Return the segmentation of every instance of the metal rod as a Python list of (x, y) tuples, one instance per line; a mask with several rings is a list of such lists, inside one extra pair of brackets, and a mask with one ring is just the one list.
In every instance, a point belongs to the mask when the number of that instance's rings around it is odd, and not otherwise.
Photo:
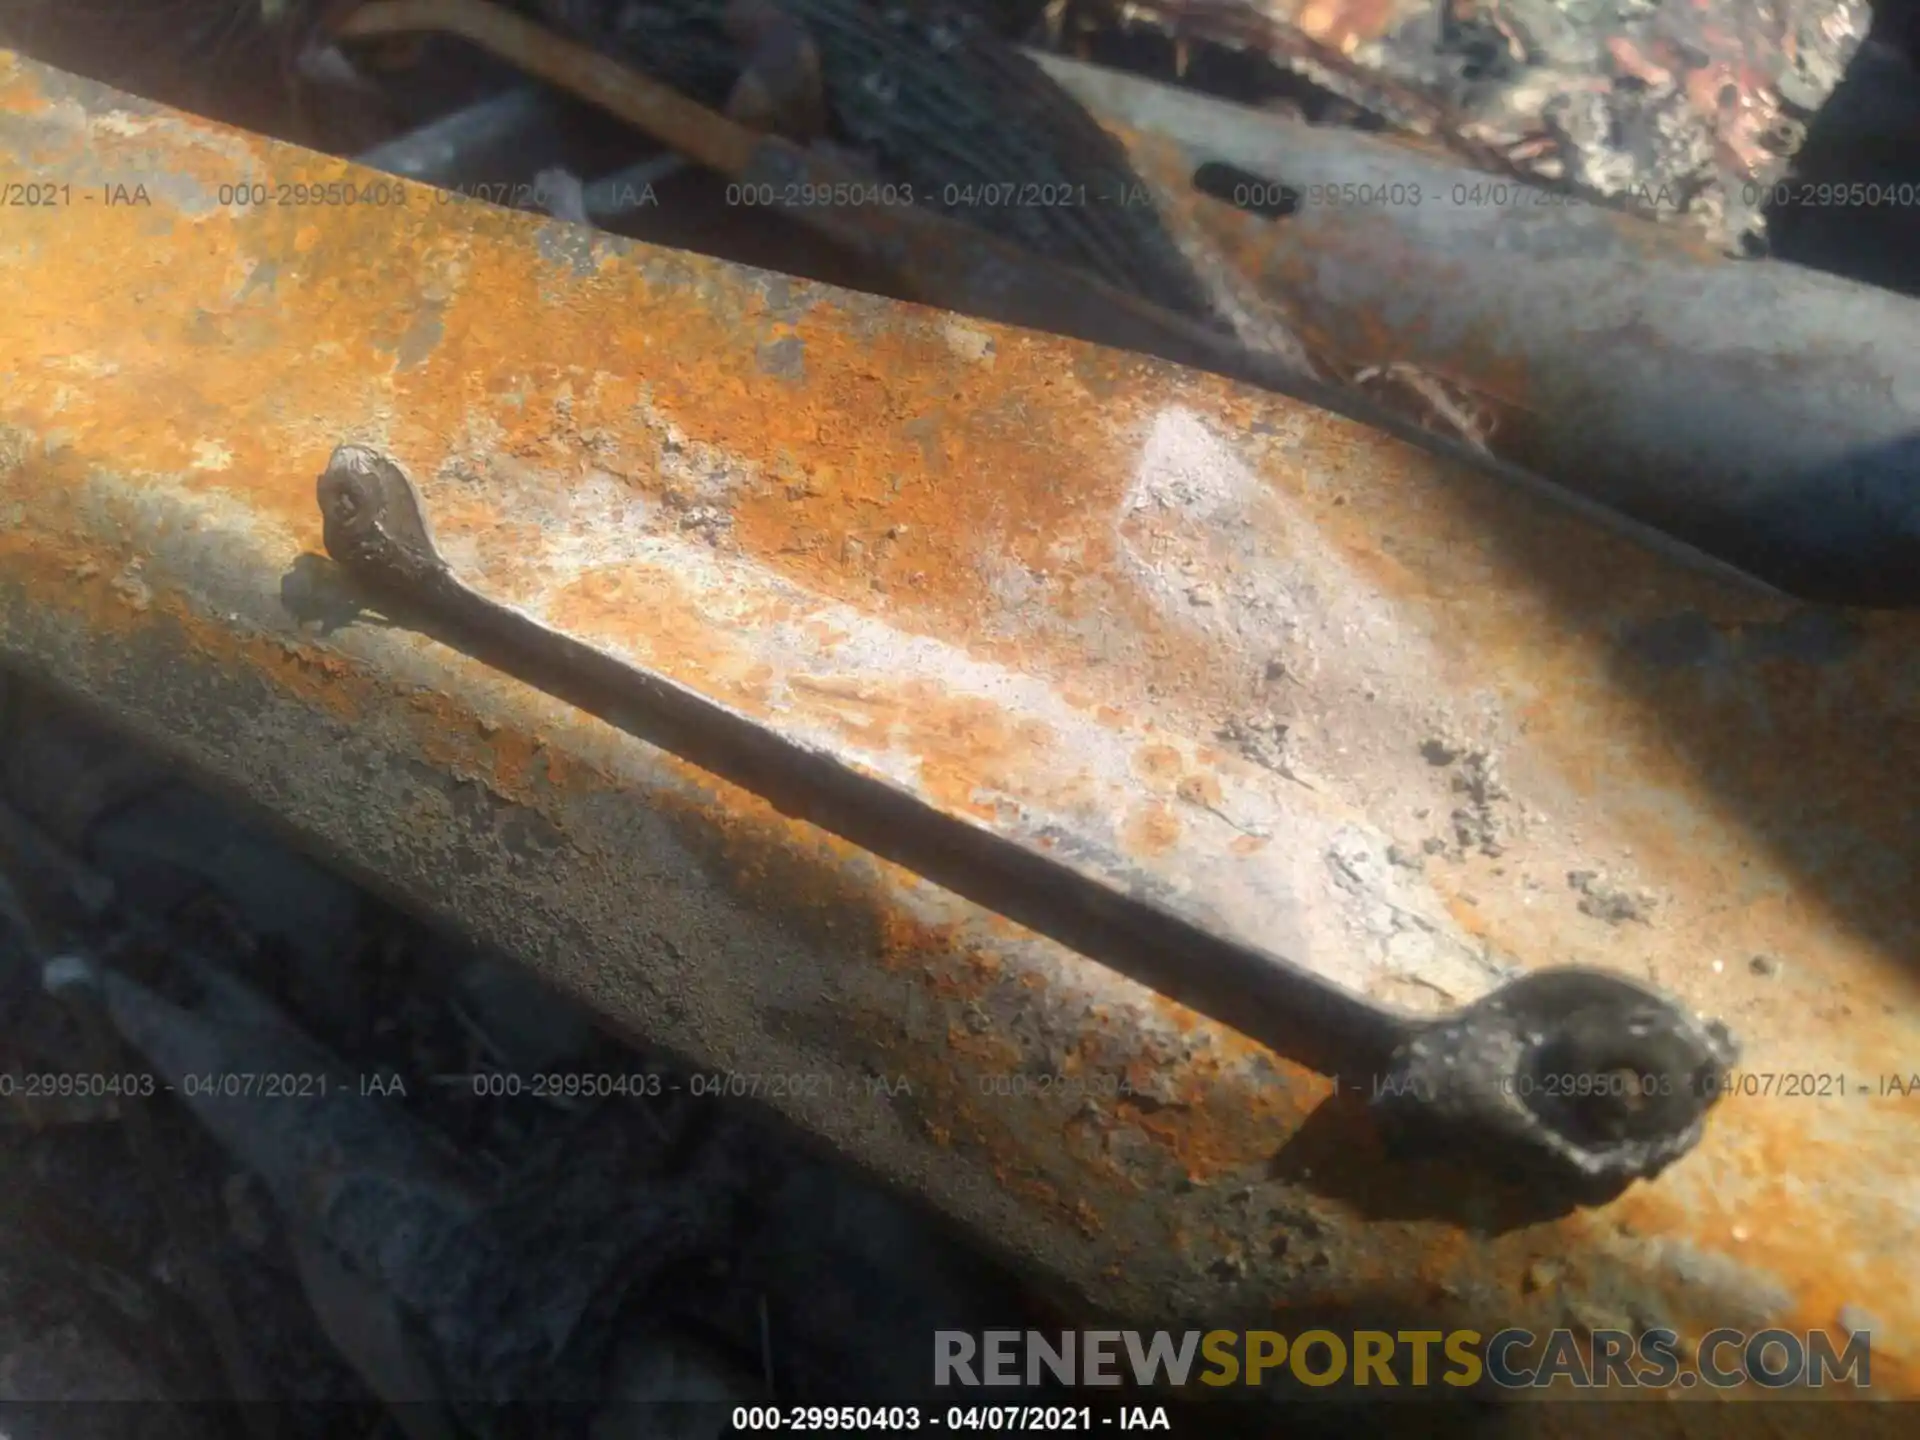
[(551, 126), (553, 103), (551, 97), (535, 87), (525, 85), (452, 112), (414, 130), (382, 142), (357, 156), (358, 163), (406, 178), (445, 186), (473, 178), (485, 157), (511, 149), (524, 149), (530, 134)]
[[(1097, 343), (1157, 356), (1294, 394), (1375, 424), (1390, 426), (1393, 418), (1301, 374), (1278, 357), (1247, 353), (1235, 340), (1063, 264), (1048, 261), (986, 233), (916, 205), (819, 205), (801, 200), (771, 207), (905, 281), (919, 300), (991, 319), (1043, 328)], [(850, 186), (857, 195), (862, 175), (827, 149), (805, 150), (777, 136), (764, 136), (679, 94), (669, 87), (486, 0), (379, 0), (352, 13), (340, 26), (341, 38), (360, 39), (430, 31), (456, 35), (617, 116), (706, 169), (781, 196), (813, 196)]]

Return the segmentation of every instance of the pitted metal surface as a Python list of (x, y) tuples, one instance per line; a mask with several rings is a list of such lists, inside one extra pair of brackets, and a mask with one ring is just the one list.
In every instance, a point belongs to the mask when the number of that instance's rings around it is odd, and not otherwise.
[[(1898, 1286), (1920, 1191), (1913, 1102), (1885, 1089), (1915, 1050), (1915, 639), (1908, 620), (1806, 611), (1680, 571), (1560, 510), (1300, 404), (1138, 360), (456, 205), (175, 208), (150, 184), (151, 204), (21, 210), (2, 252), (12, 303), (0, 400), (0, 649), (164, 744), (413, 907), (482, 932), (625, 1027), (713, 1067), (830, 1076), (833, 1088), (776, 1102), (801, 1124), (1115, 1314), (1256, 1322), (1283, 1306), (1396, 1307), (1469, 1323), (1832, 1324), (1847, 1305), (1875, 1314), (1875, 1386), (1911, 1393), (1916, 1300)], [(1140, 868), (1278, 933), (1324, 975), (1412, 1008), (1472, 997), (1508, 966), (1586, 963), (1652, 982), (1740, 1029), (1745, 1067), (1695, 1152), (1599, 1212), (1541, 1222), (1520, 1194), (1445, 1165), (1389, 1163), (1361, 1110), (1324, 1079), (412, 631), (347, 624), (322, 567), (312, 477), (347, 437), (391, 452), (419, 480), (449, 559), (524, 610), (936, 786), (990, 820), (1008, 791), (1036, 794), (1100, 826)], [(205, 196), (234, 179), (340, 180), (351, 168), (141, 107), (6, 59), (0, 109), (16, 166), (77, 190), (165, 175)], [(1846, 1094), (1787, 1094), (1787, 1076), (1844, 1076)]]

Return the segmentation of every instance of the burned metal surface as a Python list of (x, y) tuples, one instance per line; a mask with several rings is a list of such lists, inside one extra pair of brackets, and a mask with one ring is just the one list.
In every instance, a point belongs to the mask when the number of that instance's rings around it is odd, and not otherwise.
[[(1089, 273), (1048, 260), (915, 201), (912, 186), (882, 195), (863, 179), (864, 171), (827, 147), (804, 149), (779, 135), (761, 135), (592, 50), (559, 37), (487, 0), (388, 0), (354, 10), (342, 36), (393, 36), (433, 30), (467, 39), (631, 122), (759, 198), (747, 206), (792, 217), (924, 302), (1006, 323), (1022, 323), (1283, 388), (1318, 384), (1277, 355), (1250, 355), (1213, 328), (1145, 301)], [(584, 190), (561, 218), (586, 222)], [(1076, 108), (1083, 126), (1098, 128)]]
[[(817, 83), (835, 140), (863, 159), (869, 189), (987, 230), (1034, 254), (1081, 268), (1175, 313), (1207, 318), (1207, 298), (1169, 242), (1152, 206), (1128, 194), (1138, 189), (1122, 151), (1030, 59), (999, 38), (968, 4), (869, 5), (860, 0), (782, 0), (781, 8), (817, 51)], [(534, 8), (553, 23), (713, 106), (729, 97), (751, 55), (729, 28), (729, 6), (720, 0), (685, 0), (668, 6), (619, 0), (542, 0)]]
[(1612, 0), (1297, 0), (1150, 0), (1115, 8), (1184, 41), (1215, 43), (1260, 54), (1358, 103), (1407, 132), (1445, 141), (1477, 163), (1512, 169), (1687, 228), (1734, 254), (1765, 245), (1765, 208), (1804, 136), (1805, 123), (1832, 93), (1869, 30), (1872, 10), (1865, 0), (1780, 0), (1780, 4), (1697, 0), (1665, 4)]
[[(221, 185), (364, 180), (366, 172), (172, 115), (9, 57), (0, 76), (0, 125), (16, 176), (73, 198), (10, 213), (0, 518), (0, 648), (195, 763), (409, 904), (484, 933), (624, 1027), (747, 1081), (803, 1125), (1112, 1313), (1233, 1324), (1324, 1312), (1475, 1323), (1872, 1325), (1876, 1389), (1913, 1393), (1920, 1303), (1903, 1284), (1920, 1178), (1916, 1105), (1888, 1084), (1916, 1051), (1915, 637), (1904, 619), (1801, 610), (1680, 571), (1556, 508), (1294, 402), (1136, 359), (861, 298), (409, 191), (407, 205), (223, 204)], [(1554, 1219), (1446, 1164), (1388, 1165), (1351, 1092), (867, 856), (443, 646), (355, 614), (322, 560), (312, 477), (349, 438), (395, 454), (420, 481), (450, 559), (522, 610), (917, 783), (991, 824), (1010, 806), (1054, 807), (1232, 923), (1276, 938), (1329, 979), (1412, 1008), (1479, 995), (1511, 964), (1588, 963), (1651, 980), (1741, 1031), (1746, 1066), (1693, 1154), (1599, 1213)]]
[[(1920, 601), (1920, 513), (1913, 417), (1920, 412), (1920, 303), (1779, 262), (1730, 262), (1632, 218), (1510, 182), (1499, 182), (1372, 138), (1316, 128), (1051, 57), (1042, 62), (1120, 134), (1159, 193), (1187, 197), (1166, 213), (1194, 251), (1213, 249), (1254, 286), (1250, 306), (1272, 309), (1333, 372), (1379, 383), (1406, 371), (1426, 383), (1407, 398), (1454, 412), (1495, 454), (1687, 541), (1799, 596), (1842, 603), (1908, 607)], [(1228, 200), (1290, 197), (1291, 212), (1272, 220), (1190, 190), (1202, 168), (1226, 169), (1215, 189)]]
[[(923, 794), (910, 775), (843, 758), (837, 746), (795, 738), (777, 718), (752, 719), (664, 673), (602, 649), (469, 587), (440, 554), (416, 489), (397, 464), (367, 446), (346, 443), (335, 450), (316, 485), (326, 551), (396, 623), (405, 623), (775, 805), (782, 815), (804, 821), (1187, 1005), (1327, 1077), (1375, 1075), (1399, 1131), (1510, 1176), (1524, 1174), (1568, 1204), (1604, 1202), (1634, 1180), (1652, 1177), (1697, 1144), (1706, 1114), (1723, 1095), (1739, 1048), (1722, 1024), (1689, 1015), (1652, 989), (1603, 970), (1554, 966), (1520, 974), (1459, 1008), (1421, 1017), (1330, 984), (1253, 936), (1224, 931), (1193, 914), (1186, 898), (1073, 826), (1074, 817), (1010, 803), (987, 825)], [(1557, 1093), (1553, 1076), (1587, 1074), (1585, 1094)]]

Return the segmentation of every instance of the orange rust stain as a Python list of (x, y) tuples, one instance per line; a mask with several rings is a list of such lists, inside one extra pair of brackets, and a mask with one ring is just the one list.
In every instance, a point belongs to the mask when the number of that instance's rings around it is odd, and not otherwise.
[(1074, 1201), (1068, 1207), (1074, 1227), (1086, 1238), (1091, 1239), (1097, 1238), (1105, 1228), (1104, 1223), (1096, 1210), (1085, 1199)]
[(489, 741), (488, 752), (493, 783), (504, 795), (526, 794), (535, 781), (534, 767), (541, 757), (542, 747), (518, 732), (488, 727), (482, 730), (483, 737)]
[(1401, 5), (1395, 0), (1280, 0), (1273, 8), (1278, 13), (1293, 12), (1295, 24), (1306, 33), (1345, 53), (1349, 53), (1356, 44), (1381, 38), (1390, 32), (1403, 17)]
[[(1790, 1111), (1797, 1105), (1840, 1104), (1846, 1101), (1735, 1100), (1725, 1102), (1706, 1143), (1759, 1186), (1753, 1199), (1735, 1209), (1711, 1194), (1683, 1210), (1659, 1187), (1636, 1187), (1610, 1209), (1609, 1218), (1641, 1233), (1683, 1236), (1697, 1248), (1781, 1279), (1793, 1297), (1793, 1310), (1779, 1321), (1809, 1328), (1833, 1327), (1841, 1310), (1851, 1305), (1878, 1314), (1901, 1305), (1887, 1294), (1888, 1272), (1884, 1256), (1876, 1258), (1874, 1242), (1883, 1236), (1885, 1227), (1865, 1219), (1857, 1240), (1843, 1233), (1817, 1248), (1805, 1245), (1802, 1224), (1804, 1175), (1837, 1172), (1870, 1163), (1847, 1146), (1812, 1136)], [(1875, 1350), (1876, 1390), (1884, 1359), (1908, 1393), (1920, 1394), (1920, 1355), (1900, 1356)], [(1883, 1203), (1890, 1216), (1898, 1209), (1898, 1197), (1889, 1195)], [(1707, 1315), (1707, 1326), (1720, 1322)]]
[(1347, 552), (1343, 558), (1357, 577), (1368, 582), (1376, 589), (1387, 594), (1406, 590), (1414, 578), (1413, 572), (1398, 558), (1375, 546), (1365, 546)]
[(903, 906), (889, 905), (877, 910), (875, 959), (882, 969), (902, 975), (917, 971), (931, 980), (934, 973), (927, 961), (929, 956), (947, 957), (956, 969), (968, 969), (979, 984), (988, 984), (999, 974), (1000, 958), (979, 950), (968, 935), (969, 927), (960, 921), (931, 922), (908, 912)]
[(1478, 906), (1477, 898), (1469, 894), (1459, 894), (1443, 891), (1441, 898), (1448, 913), (1463, 932), (1476, 938), (1485, 938), (1488, 930), (1488, 919)]
[[(833, 306), (824, 304), (796, 329), (806, 349), (808, 381), (769, 407), (766, 381), (734, 371), (702, 374), (695, 366), (656, 379), (655, 399), (699, 440), (724, 446), (769, 479), (736, 500), (736, 533), (746, 549), (786, 560), (791, 572), (832, 593), (850, 594), (841, 560), (853, 539), (872, 569), (907, 605), (973, 605), (984, 598), (987, 558), (1045, 568), (1047, 547), (1061, 534), (1083, 529), (1089, 515), (1105, 516), (1118, 500), (1113, 478), (1123, 472), (1099, 459), (1117, 458), (1116, 439), (1082, 407), (1083, 393), (1046, 346), (1003, 345), (991, 370), (958, 366), (937, 326), (891, 328), (851, 343), (832, 331)], [(1057, 425), (1080, 411), (1066, 438), (1087, 460), (1041, 477), (1046, 451), (1034, 447), (1035, 422)], [(688, 354), (727, 352), (727, 336), (686, 334)], [(965, 385), (971, 404), (964, 415), (951, 404), (955, 385)], [(676, 330), (697, 319), (690, 306), (674, 310)], [(1006, 482), (1030, 474), (1031, 486)]]
[(1142, 745), (1133, 756), (1135, 773), (1152, 783), (1168, 784), (1178, 775), (1184, 763), (1181, 753), (1173, 747), (1162, 744)]
[(804, 628), (809, 636), (819, 648), (825, 651), (831, 651), (843, 645), (850, 637), (847, 631), (820, 620), (808, 621)]
[(547, 618), (552, 624), (580, 638), (697, 684), (717, 699), (751, 713), (762, 714), (769, 708), (766, 687), (753, 685), (751, 677), (767, 668), (748, 654), (729, 626), (715, 621), (672, 573), (650, 567), (622, 566), (587, 571), (554, 594), (547, 604)]
[[(590, 467), (662, 497), (664, 447), (709, 446), (744, 477), (730, 497), (740, 549), (834, 598), (866, 602), (878, 582), (903, 620), (965, 635), (994, 603), (995, 567), (1047, 573), (1063, 541), (1092, 569), (1112, 558), (1111, 526), (1135, 440), (1150, 416), (1151, 391), (1130, 381), (1092, 404), (1073, 363), (1093, 353), (1055, 342), (1009, 335), (989, 369), (959, 361), (935, 322), (849, 325), (826, 296), (795, 324), (710, 261), (654, 255), (651, 273), (611, 262), (575, 270), (535, 255), (518, 218), (482, 207), (438, 204), (418, 190), (407, 207), (294, 212), (266, 208), (130, 219), (110, 211), (87, 223), (87, 267), (49, 266), (17, 310), (10, 414), (125, 472), (169, 473), (190, 487), (230, 491), (306, 540), (318, 531), (311, 481), (334, 444), (350, 435), (383, 444), (421, 478), (497, 456), (572, 475)], [(490, 569), (511, 576), (518, 551), (512, 514), (452, 483), (431, 486), (436, 522), (475, 540)], [(806, 380), (777, 381), (757, 370), (756, 346), (784, 334), (805, 346)], [(279, 179), (320, 182), (346, 173), (340, 163), (265, 146)], [(1173, 679), (1194, 664), (1171, 635), (1144, 658)], [(1097, 601), (1152, 633), (1153, 611), (1122, 591)], [(71, 231), (29, 216), (31, 243), (71, 248)], [(96, 354), (113, 362), (77, 395), (72, 369)], [(1044, 658), (1030, 638), (982, 642), (1031, 663)], [(110, 170), (126, 142), (103, 136), (93, 163)], [(199, 156), (209, 184), (226, 177), (212, 153)], [(1223, 388), (1197, 378), (1180, 383), (1200, 395)], [(299, 267), (272, 262), (301, 252)]]
[(900, 688), (895, 733), (911, 754), (919, 756), (921, 784), (933, 801), (972, 799), (977, 790), (1021, 793), (1030, 775), (1044, 772), (1054, 738), (1046, 727), (1012, 716), (1004, 707), (975, 697), (953, 696), (929, 681), (914, 681)]
[(238, 635), (197, 613), (173, 596), (161, 601), (157, 596), (152, 614), (177, 626), (194, 648), (209, 656), (215, 666), (223, 670), (259, 674), (312, 708), (348, 721), (359, 721), (369, 698), (367, 687), (354, 683), (358, 678), (353, 669), (339, 658), (291, 644), (258, 637)]
[[(956, 695), (932, 681), (915, 679), (895, 686), (867, 679), (797, 676), (788, 685), (802, 697), (826, 700), (824, 712), (815, 706), (814, 717), (831, 720), (849, 739), (878, 751), (901, 751), (918, 761), (920, 787), (937, 803), (993, 819), (999, 814), (991, 798), (981, 799), (978, 793), (1033, 794), (1032, 776), (1053, 776), (1055, 733), (1046, 725), (1011, 713), (1004, 706), (976, 696)], [(1060, 791), (1070, 794), (1083, 783), (1082, 777), (1070, 774), (1056, 777)]]
[(1461, 1270), (1471, 1268), (1476, 1260), (1471, 1239), (1465, 1231), (1456, 1229), (1437, 1230), (1426, 1237), (1421, 1247), (1418, 1276), (1427, 1285), (1438, 1288), (1450, 1283)]
[(10, 114), (29, 117), (43, 114), (52, 108), (52, 103), (31, 75), (20, 66), (20, 58), (16, 52), (0, 48), (0, 109)]
[(1264, 1164), (1280, 1137), (1295, 1131), (1332, 1091), (1331, 1081), (1278, 1058), (1253, 1042), (1230, 1032), (1213, 1030), (1206, 1048), (1188, 1054), (1183, 1047), (1166, 1048), (1149, 1033), (1132, 1042), (1142, 1051), (1126, 1059), (1124, 1068), (1130, 1096), (1151, 1097), (1150, 1105), (1124, 1095), (1118, 1108), (1128, 1126), (1158, 1143), (1191, 1182), (1204, 1183), (1251, 1172)]
[(994, 1167), (994, 1176), (1005, 1190), (1030, 1202), (1045, 1210), (1050, 1210), (1072, 1216), (1072, 1206), (1063, 1201), (1057, 1188), (1049, 1182), (1002, 1165)]
[(1124, 824), (1123, 837), (1128, 850), (1137, 855), (1154, 856), (1167, 853), (1178, 845), (1183, 828), (1178, 818), (1163, 804), (1150, 804), (1136, 809)]
[(1176, 788), (1177, 796), (1186, 803), (1206, 808), (1217, 808), (1223, 803), (1224, 797), (1217, 779), (1209, 774), (1194, 772), (1181, 777)]
[(959, 1025), (950, 1027), (948, 1034), (948, 1048), (952, 1053), (973, 1060), (981, 1069), (1007, 1077), (1022, 1066), (1023, 1055), (1021, 1048), (1009, 1040), (990, 1031), (976, 1033)]

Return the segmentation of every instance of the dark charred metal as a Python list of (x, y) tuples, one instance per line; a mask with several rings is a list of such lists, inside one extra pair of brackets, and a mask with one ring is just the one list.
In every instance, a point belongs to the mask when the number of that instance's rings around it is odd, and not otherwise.
[[(1138, 285), (1121, 286), (1093, 267), (1054, 260), (980, 223), (969, 224), (917, 199), (927, 192), (914, 184), (876, 186), (868, 165), (833, 145), (800, 146), (778, 133), (758, 133), (734, 119), (689, 100), (675, 88), (531, 22), (491, 0), (382, 0), (353, 11), (339, 34), (360, 40), (439, 32), (477, 45), (627, 121), (688, 158), (737, 182), (741, 190), (893, 278), (908, 298), (982, 318), (1034, 327), (1219, 373), (1295, 395), (1386, 429), (1397, 423), (1391, 413), (1325, 386), (1299, 347), (1246, 348), (1216, 323), (1140, 298)], [(1021, 187), (951, 183), (940, 189), (959, 209), (975, 209), (982, 199), (1020, 211), (1032, 197)], [(1083, 184), (1077, 190), (1041, 187), (1054, 204), (1114, 196)], [(595, 201), (582, 194), (579, 221)], [(564, 184), (553, 185), (550, 199), (561, 202)]]
[(1375, 115), (1392, 128), (1440, 144), (1475, 169), (1515, 174), (1692, 230), (1732, 254), (1752, 254), (1767, 247), (1766, 214), (1804, 138), (1807, 120), (1833, 92), (1868, 32), (1872, 8), (1863, 0), (1704, 0), (1662, 5), (1603, 0), (1390, 0), (1385, 5), (1307, 4), (1302, 0), (1150, 0), (1122, 5), (1097, 4), (1184, 47), (1215, 46), (1254, 57)]
[[(1208, 317), (1211, 304), (1151, 206), (1121, 147), (1049, 76), (971, 11), (952, 4), (871, 5), (859, 0), (780, 0), (778, 8), (816, 52), (831, 138), (920, 206), (972, 224), (1055, 261), (1076, 265), (1159, 306), (1190, 317)], [(665, 5), (619, 0), (541, 0), (533, 7), (555, 25), (715, 109), (725, 105), (755, 58), (729, 31), (727, 0), (683, 0)]]
[(1656, 1173), (1692, 1147), (1739, 1051), (1724, 1025), (1698, 1022), (1657, 994), (1615, 975), (1567, 969), (1535, 972), (1427, 1027), (1401, 1048), (1374, 1098), (1376, 1112), (1404, 1153), (1464, 1146), (1505, 1167), (1517, 1159), (1545, 1160), (1605, 1198), (1627, 1179)]
[(759, 795), (779, 807), (1177, 998), (1317, 1069), (1370, 1086), (1392, 1121), (1423, 1114), (1446, 1130), (1473, 1134), (1498, 1157), (1544, 1172), (1595, 1201), (1633, 1179), (1653, 1174), (1693, 1146), (1737, 1050), (1723, 1026), (1696, 1020), (1653, 991), (1604, 972), (1567, 968), (1526, 974), (1438, 1021), (1404, 1014), (1327, 983), (1291, 961), (1208, 929), (1177, 913), (1119, 861), (1060, 833), (1046, 852), (942, 810), (906, 790), (790, 739), (659, 674), (627, 663), (475, 591), (459, 580), (439, 553), (413, 485), (395, 463), (365, 446), (338, 446), (317, 484), (325, 547), (336, 562), (397, 607), (387, 618), (413, 625)]

